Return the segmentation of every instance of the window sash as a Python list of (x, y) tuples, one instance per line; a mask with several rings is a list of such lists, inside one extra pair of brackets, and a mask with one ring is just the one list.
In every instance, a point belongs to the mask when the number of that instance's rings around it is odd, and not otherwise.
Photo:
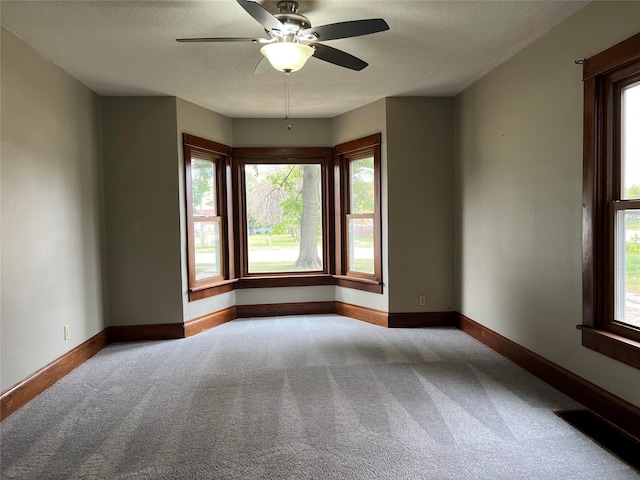
[(626, 302), (627, 290), (627, 233), (622, 219), (624, 212), (640, 209), (640, 199), (627, 199), (623, 184), (622, 153), (622, 93), (624, 88), (640, 80), (640, 33), (584, 62), (584, 148), (583, 185), (583, 323), (580, 327), (583, 331), (583, 345), (640, 369), (640, 329), (624, 321), (621, 309)]
[[(340, 278), (344, 280), (342, 285), (378, 293), (382, 292), (381, 218), (380, 184), (381, 157), (380, 142), (381, 138), (380, 134), (374, 135), (336, 146), (336, 165), (341, 177), (338, 184), (337, 200), (339, 215), (337, 222), (338, 237), (336, 259), (336, 270)], [(363, 160), (368, 158), (373, 158), (373, 212), (364, 212), (353, 204), (352, 169), (353, 162)], [(350, 223), (357, 219), (371, 219), (373, 228), (373, 250), (372, 269), (368, 271), (360, 271), (357, 264), (364, 265), (364, 259), (359, 257), (354, 249), (355, 243), (354, 233), (350, 228)]]
[[(333, 245), (331, 241), (333, 230), (329, 220), (333, 215), (333, 206), (331, 202), (332, 173), (329, 167), (333, 154), (333, 148), (317, 147), (302, 147), (298, 148), (239, 148), (233, 150), (233, 183), (236, 188), (234, 194), (235, 208), (238, 213), (236, 235), (234, 239), (237, 254), (236, 267), (243, 282), (252, 287), (273, 286), (287, 286), (287, 279), (291, 280), (290, 285), (296, 285), (301, 277), (319, 276), (325, 277), (331, 274), (330, 261), (333, 255)], [(320, 165), (321, 213), (321, 221), (322, 239), (320, 248), (321, 252), (322, 268), (297, 271), (293, 269), (288, 271), (251, 271), (249, 260), (249, 247), (246, 190), (246, 168), (251, 165)]]
[[(230, 231), (229, 222), (228, 202), (226, 196), (227, 170), (230, 148), (226, 146), (184, 133), (183, 139), (185, 172), (185, 191), (187, 226), (187, 254), (188, 286), (191, 300), (191, 293), (227, 282), (232, 271), (229, 267), (229, 259), (230, 253), (227, 240)], [(211, 192), (214, 198), (206, 205), (212, 208), (194, 210), (194, 185), (193, 162), (211, 162), (213, 169)], [(202, 227), (208, 223), (213, 226), (212, 232)], [(204, 245), (212, 240), (214, 244)]]

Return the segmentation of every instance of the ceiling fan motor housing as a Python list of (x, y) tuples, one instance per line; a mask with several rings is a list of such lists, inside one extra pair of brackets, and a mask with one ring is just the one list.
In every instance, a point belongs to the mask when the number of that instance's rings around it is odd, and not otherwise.
[(287, 29), (287, 32), (281, 32), (285, 35), (294, 35), (301, 30), (302, 30), (312, 27), (310, 20), (305, 16), (298, 13), (298, 2), (291, 0), (280, 0), (277, 5), (278, 13), (274, 15), (280, 22), (284, 24)]

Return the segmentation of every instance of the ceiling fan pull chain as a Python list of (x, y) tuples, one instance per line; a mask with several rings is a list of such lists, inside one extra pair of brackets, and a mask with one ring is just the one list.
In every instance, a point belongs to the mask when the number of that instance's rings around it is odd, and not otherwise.
[(287, 122), (288, 131), (292, 129), (290, 122), (289, 124), (290, 106), (289, 83), (289, 73), (285, 71), (285, 119)]

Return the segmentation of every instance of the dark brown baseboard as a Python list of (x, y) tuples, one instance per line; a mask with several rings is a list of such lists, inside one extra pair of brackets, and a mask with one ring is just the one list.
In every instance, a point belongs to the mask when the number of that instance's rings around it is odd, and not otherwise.
[(240, 305), (236, 306), (236, 312), (237, 318), (262, 317), (268, 316), (291, 315), (316, 314), (335, 313), (334, 301), (327, 301), (325, 302), (311, 302), (291, 303), (271, 304), (249, 305)]
[(236, 307), (234, 306), (187, 321), (184, 326), (185, 337), (193, 336), (237, 318)]
[(104, 330), (37, 371), (17, 384), (0, 394), (0, 421), (7, 417), (86, 361), (106, 346), (109, 342), (107, 331)]
[(379, 326), (388, 327), (388, 314), (385, 312), (361, 306), (335, 301), (335, 313)]
[(0, 420), (5, 418), (62, 378), (111, 342), (176, 339), (194, 335), (236, 318), (282, 315), (335, 313), (384, 327), (411, 327), (457, 326), (465, 332), (582, 404), (604, 418), (636, 437), (640, 438), (640, 409), (597, 386), (457, 312), (388, 313), (342, 302), (309, 302), (265, 305), (248, 305), (232, 307), (191, 320), (183, 324), (169, 324), (109, 327), (72, 350), (39, 370), (11, 388), (0, 394)]
[(552, 386), (585, 406), (597, 414), (634, 436), (640, 438), (640, 408), (612, 394), (592, 383), (535, 353), (523, 347), (459, 313), (458, 324), (460, 329)]
[(449, 311), (444, 312), (414, 312), (388, 313), (388, 327), (393, 328), (415, 328), (430, 327), (453, 326), (457, 326), (458, 318), (457, 312)]
[(138, 341), (161, 340), (165, 340), (185, 338), (185, 326), (181, 323), (176, 323), (172, 324), (158, 324), (146, 325), (124, 326), (114, 326), (108, 327), (108, 337), (109, 343), (116, 342), (129, 342)]

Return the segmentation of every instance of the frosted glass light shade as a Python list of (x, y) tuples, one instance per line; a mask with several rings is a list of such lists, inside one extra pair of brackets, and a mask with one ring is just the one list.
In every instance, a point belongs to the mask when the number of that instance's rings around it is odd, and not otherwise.
[(276, 43), (267, 44), (261, 48), (261, 52), (269, 61), (274, 68), (280, 71), (287, 72), (293, 72), (302, 68), (308, 59), (315, 52), (312, 47), (298, 43), (280, 42)]

